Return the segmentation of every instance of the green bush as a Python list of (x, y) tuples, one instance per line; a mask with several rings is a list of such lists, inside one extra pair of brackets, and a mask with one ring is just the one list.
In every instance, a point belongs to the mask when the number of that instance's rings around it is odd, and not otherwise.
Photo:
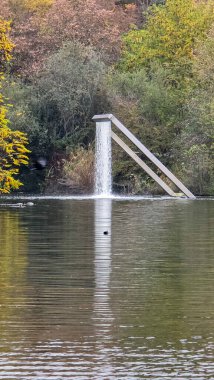
[(98, 99), (98, 94), (102, 86), (103, 77), (105, 73), (105, 67), (96, 53), (90, 48), (76, 42), (75, 43), (69, 42), (61, 49), (49, 58), (43, 71), (37, 81), (38, 91), (40, 102), (40, 107), (41, 117), (48, 131), (48, 135), (50, 142), (55, 149), (65, 148), (67, 146), (75, 146), (81, 143), (88, 144), (92, 137), (94, 130), (94, 126), (92, 127), (91, 119), (95, 112)]
[(36, 88), (32, 85), (27, 85), (22, 82), (19, 79), (11, 77), (7, 77), (4, 82), (3, 89), (4, 96), (9, 99), (11, 105), (8, 110), (8, 115), (10, 122), (10, 126), (12, 130), (19, 130), (26, 133), (28, 137), (31, 151), (36, 154), (36, 152), (40, 155), (47, 154), (48, 143), (47, 130), (42, 122), (40, 118), (39, 110), (40, 106), (40, 101), (37, 92)]

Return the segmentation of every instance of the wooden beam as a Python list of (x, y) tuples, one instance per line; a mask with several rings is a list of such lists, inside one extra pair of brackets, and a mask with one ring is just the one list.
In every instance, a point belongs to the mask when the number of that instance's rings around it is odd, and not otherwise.
[(184, 186), (182, 182), (175, 177), (158, 159), (143, 145), (129, 130), (114, 116), (113, 115), (109, 115), (111, 120), (119, 130), (125, 134), (144, 154), (165, 174), (186, 196), (190, 198), (195, 199), (195, 196)]
[(112, 130), (111, 135), (112, 137), (115, 142), (117, 142), (118, 145), (124, 149), (126, 153), (140, 165), (143, 170), (161, 186), (170, 196), (176, 197), (176, 195), (164, 181), (152, 170), (134, 153), (132, 149), (127, 146)]

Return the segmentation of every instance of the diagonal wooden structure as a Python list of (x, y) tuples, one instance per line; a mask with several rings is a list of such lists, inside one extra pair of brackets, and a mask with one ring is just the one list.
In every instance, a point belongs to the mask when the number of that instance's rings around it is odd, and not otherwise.
[(114, 133), (111, 129), (112, 122), (133, 144), (138, 147), (139, 150), (157, 166), (159, 170), (161, 170), (170, 181), (175, 184), (180, 191), (190, 199), (195, 199), (195, 197), (176, 176), (165, 167), (138, 139), (112, 114), (103, 114), (101, 115), (96, 115), (92, 118), (96, 123), (97, 128), (108, 128), (114, 141), (118, 143), (126, 152), (128, 154), (142, 167), (144, 171), (160, 185), (170, 196), (174, 197), (178, 196), (153, 170), (149, 168), (149, 167), (137, 154)]

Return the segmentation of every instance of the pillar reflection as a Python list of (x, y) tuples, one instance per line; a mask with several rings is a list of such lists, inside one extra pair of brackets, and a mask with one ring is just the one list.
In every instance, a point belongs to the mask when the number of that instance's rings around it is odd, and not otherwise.
[(96, 289), (100, 291), (103, 300), (108, 298), (111, 267), (111, 221), (112, 203), (112, 199), (97, 199), (95, 202), (95, 275)]
[(112, 373), (112, 367), (107, 347), (107, 343), (112, 339), (111, 334), (111, 330), (113, 319), (110, 303), (110, 284), (111, 268), (112, 252), (111, 229), (112, 201), (111, 199), (97, 199), (95, 202), (95, 282), (94, 311), (94, 316), (93, 316), (95, 328), (97, 352), (102, 356), (102, 364), (100, 368), (101, 372), (108, 376)]

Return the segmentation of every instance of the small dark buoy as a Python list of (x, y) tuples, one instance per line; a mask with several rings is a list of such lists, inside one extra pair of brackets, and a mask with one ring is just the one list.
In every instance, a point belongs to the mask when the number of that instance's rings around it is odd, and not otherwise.
[(104, 235), (108, 235), (108, 231), (104, 231), (103, 233)]

